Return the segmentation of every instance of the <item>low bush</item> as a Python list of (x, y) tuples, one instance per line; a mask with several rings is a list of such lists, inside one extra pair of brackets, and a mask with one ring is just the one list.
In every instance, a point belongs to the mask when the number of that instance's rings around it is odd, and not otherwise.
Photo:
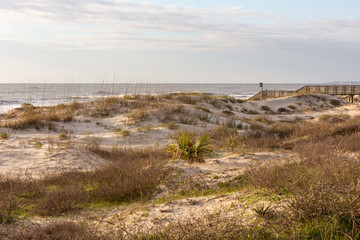
[(148, 111), (141, 109), (142, 110), (138, 110), (126, 115), (126, 116), (131, 123), (131, 124), (135, 124), (139, 123), (148, 119), (149, 117), (150, 116)]
[(261, 106), (261, 110), (266, 111), (270, 111), (270, 107), (269, 107), (265, 105), (263, 106)]
[(288, 108), (294, 110), (296, 109), (296, 106), (292, 105), (289, 105)]
[(66, 140), (70, 137), (65, 133), (60, 133), (59, 135), (59, 139), (62, 140)]
[(231, 116), (235, 115), (232, 111), (226, 110), (225, 110), (221, 112), (227, 115)]
[(280, 109), (279, 107), (277, 111), (280, 113), (284, 113), (289, 112), (289, 110), (285, 108), (281, 107)]
[(261, 117), (253, 119), (258, 122), (260, 122), (266, 124), (271, 124), (274, 122), (270, 119), (265, 117)]
[(43, 144), (41, 142), (37, 141), (34, 142), (34, 147), (37, 149), (39, 149), (43, 147)]
[(16, 231), (12, 231), (11, 234), (7, 233), (2, 233), (0, 230), (0, 237), (3, 237), (3, 239), (18, 240), (22, 240), (26, 239), (31, 240), (74, 240), (74, 239), (79, 240), (98, 240), (103, 239), (96, 235), (96, 233), (89, 232), (89, 227), (84, 224), (64, 221), (60, 222), (53, 222), (48, 224), (44, 226), (21, 226), (21, 228)]
[(207, 113), (212, 113), (211, 110), (208, 109), (208, 108), (200, 106), (196, 106), (196, 108), (203, 111)]
[(350, 115), (344, 114), (336, 114), (332, 115), (328, 114), (321, 114), (323, 115), (319, 116), (319, 121), (322, 121), (334, 123), (338, 123), (343, 121), (348, 120), (350, 119)]
[[(307, 122), (299, 124), (274, 125), (272, 132), (276, 134), (281, 133), (282, 139), (293, 142), (293, 153), (297, 153), (298, 161), (263, 165), (252, 168), (244, 173), (244, 181), (253, 187), (265, 189), (269, 192), (282, 196), (289, 196), (283, 206), (284, 213), (291, 217), (279, 224), (286, 227), (287, 223), (297, 227), (289, 231), (297, 239), (310, 238), (323, 239), (356, 239), (360, 234), (360, 191), (358, 187), (360, 180), (360, 161), (344, 153), (351, 151), (357, 152), (360, 147), (360, 137), (359, 118), (355, 117), (351, 119), (333, 123), (326, 120), (313, 123)], [(257, 139), (250, 138), (250, 143), (247, 138), (246, 144), (253, 144)]]
[(197, 98), (193, 97), (195, 96), (190, 96), (182, 94), (181, 94), (175, 99), (178, 101), (185, 104), (195, 105), (197, 102)]
[(150, 198), (169, 171), (164, 165), (166, 159), (170, 157), (168, 153), (163, 149), (126, 149), (114, 148), (110, 151), (99, 148), (97, 153), (110, 162), (101, 167), (89, 172), (76, 171), (76, 170), (46, 177), (41, 179), (18, 179), (16, 180), (5, 178), (0, 179), (0, 221), (3, 223), (12, 222), (16, 217), (16, 213), (25, 211), (31, 215), (37, 214), (46, 216), (63, 214), (90, 206), (92, 204), (106, 203), (117, 204), (128, 202), (146, 200)]
[(341, 104), (339, 100), (335, 99), (331, 99), (330, 101), (330, 105), (331, 104), (334, 106), (340, 106)]
[(8, 139), (9, 135), (6, 133), (0, 133), (0, 138), (4, 140), (7, 139)]
[(237, 126), (239, 126), (232, 122), (231, 124), (224, 124), (218, 127), (216, 127), (208, 131), (207, 134), (211, 137), (214, 149), (224, 149), (233, 151), (234, 150), (241, 146), (245, 139), (245, 137), (238, 134), (237, 130)]
[(181, 132), (173, 137), (173, 140), (169, 146), (167, 150), (173, 154), (173, 158), (178, 157), (187, 160), (190, 164), (196, 162), (200, 163), (204, 162), (204, 156), (211, 151), (210, 150), (209, 146), (211, 142), (210, 136), (206, 135), (200, 135), (195, 137), (193, 133), (187, 132)]
[(130, 135), (131, 132), (128, 130), (124, 130), (120, 128), (114, 128), (113, 131), (118, 134), (125, 137)]
[(177, 128), (179, 126), (175, 123), (177, 122), (168, 122), (170, 123), (166, 123), (164, 126), (168, 128), (169, 130), (173, 130)]
[(251, 110), (247, 112), (248, 114), (255, 115), (259, 114), (259, 112), (255, 110)]
[(211, 214), (205, 214), (201, 217), (193, 218), (183, 221), (178, 221), (170, 224), (161, 230), (152, 234), (146, 233), (138, 234), (139, 239), (187, 240), (216, 239), (222, 239), (226, 240), (237, 239), (269, 239), (269, 240), (281, 238), (284, 234), (279, 235), (280, 229), (277, 228), (269, 224), (262, 224), (257, 221), (248, 224), (243, 223), (239, 217), (235, 216), (227, 216), (225, 213), (219, 212)]
[(42, 116), (33, 108), (25, 108), (25, 109), (20, 116), (15, 119), (10, 119), (6, 121), (5, 122), (3, 126), (6, 127), (16, 130), (17, 129), (25, 129), (31, 127), (35, 127), (36, 129), (40, 129), (43, 125), (44, 127), (44, 123), (42, 120)]

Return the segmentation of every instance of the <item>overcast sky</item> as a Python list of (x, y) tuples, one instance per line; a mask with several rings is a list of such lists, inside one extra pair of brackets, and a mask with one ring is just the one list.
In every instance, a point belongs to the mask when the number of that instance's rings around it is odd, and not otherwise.
[(299, 1), (283, 0), (204, 0), (188, 1), (154, 0), (150, 1), (110, 0), (0, 0), (0, 83), (28, 83), (37, 82), (41, 83), (62, 82), (69, 83), (82, 82), (173, 83), (320, 83), (332, 81), (360, 81), (360, 0), (303, 0)]

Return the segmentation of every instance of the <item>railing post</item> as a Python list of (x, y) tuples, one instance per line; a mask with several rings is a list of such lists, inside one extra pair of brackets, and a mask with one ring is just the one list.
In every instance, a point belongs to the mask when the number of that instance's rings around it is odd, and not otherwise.
[(263, 83), (261, 82), (260, 81), (259, 86), (261, 89), (261, 100), (265, 99), (263, 97)]

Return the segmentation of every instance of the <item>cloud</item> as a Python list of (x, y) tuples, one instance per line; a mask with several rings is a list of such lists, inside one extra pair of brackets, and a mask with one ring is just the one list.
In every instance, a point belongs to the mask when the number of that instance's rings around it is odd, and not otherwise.
[(0, 27), (5, 30), (0, 34), (0, 40), (17, 41), (22, 43), (46, 46), (61, 46), (65, 48), (96, 49), (119, 49), (123, 48), (132, 49), (172, 49), (177, 48), (191, 51), (206, 49), (242, 49), (247, 51), (270, 48), (276, 50), (283, 49), (284, 45), (292, 45), (291, 42), (311, 42), (315, 39), (330, 42), (339, 42), (354, 41), (359, 38), (360, 20), (352, 20), (323, 19), (312, 22), (299, 22), (273, 13), (252, 11), (240, 6), (226, 7), (221, 7), (213, 9), (185, 8), (174, 5), (162, 6), (150, 3), (121, 0), (92, 0), (84, 1), (62, 0), (13, 0), (2, 3), (0, 7)]

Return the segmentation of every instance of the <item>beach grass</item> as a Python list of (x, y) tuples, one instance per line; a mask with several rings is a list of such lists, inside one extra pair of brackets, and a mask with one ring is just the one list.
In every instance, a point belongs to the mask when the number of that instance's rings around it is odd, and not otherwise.
[[(360, 235), (360, 192), (359, 188), (360, 176), (359, 150), (360, 146), (360, 118), (347, 115), (321, 115), (318, 121), (303, 121), (299, 120), (279, 121), (270, 118), (301, 110), (302, 105), (286, 105), (276, 108), (245, 102), (226, 96), (219, 97), (196, 93), (183, 93), (158, 96), (144, 95), (127, 95), (120, 97), (101, 98), (91, 102), (63, 104), (52, 107), (41, 108), (27, 105), (9, 114), (3, 121), (3, 127), (13, 128), (10, 141), (17, 131), (29, 128), (41, 129), (53, 122), (55, 130), (58, 123), (69, 123), (78, 121), (77, 117), (89, 117), (88, 125), (96, 118), (96, 127), (122, 136), (117, 141), (132, 138), (165, 130), (170, 144), (169, 148), (155, 147), (125, 148), (118, 144), (106, 149), (100, 145), (101, 137), (89, 138), (82, 151), (88, 151), (106, 161), (102, 166), (86, 171), (74, 170), (45, 176), (41, 178), (11, 177), (2, 176), (0, 183), (0, 220), (3, 226), (10, 225), (15, 222), (21, 225), (21, 219), (48, 217), (59, 218), (52, 223), (31, 228), (22, 227), (23, 231), (5, 232), (0, 227), (0, 236), (11, 235), (10, 239), (34, 239), (49, 238), (55, 234), (62, 239), (204, 239), (303, 239), (357, 239)], [(244, 212), (228, 215), (226, 209), (171, 222), (167, 225), (158, 225), (152, 230), (128, 233), (126, 227), (116, 226), (115, 232), (100, 231), (89, 222), (85, 224), (79, 221), (63, 221), (63, 215), (71, 219), (84, 211), (101, 210), (105, 206), (122, 206), (132, 203), (166, 204), (176, 200), (209, 196), (220, 196), (232, 193), (238, 194), (237, 203), (244, 207)], [(170, 167), (175, 160), (170, 160), (172, 152), (174, 158), (182, 158), (193, 164), (206, 164), (207, 157), (218, 154), (250, 154), (259, 152), (278, 153), (288, 157), (275, 161), (251, 165), (240, 173), (227, 178), (217, 175), (202, 175), (198, 178), (181, 179)], [(103, 119), (108, 120), (121, 113), (126, 120), (122, 126), (104, 126)], [(73, 136), (70, 131), (60, 130), (57, 134), (57, 141), (66, 140), (74, 146)], [(38, 152), (43, 150), (43, 141), (37, 140), (32, 144)], [(162, 184), (170, 189), (159, 197), (155, 197)], [(271, 109), (282, 109), (264, 117), (261, 112), (269, 113)], [(191, 204), (196, 205), (196, 199), (191, 199)]]

